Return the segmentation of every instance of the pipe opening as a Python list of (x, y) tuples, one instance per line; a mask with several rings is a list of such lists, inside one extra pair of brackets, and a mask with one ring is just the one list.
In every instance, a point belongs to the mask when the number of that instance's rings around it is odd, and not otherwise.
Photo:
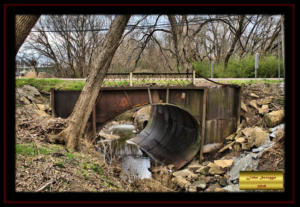
[(151, 117), (147, 123), (144, 122), (145, 128), (135, 137), (130, 140), (140, 146), (142, 150), (155, 160), (164, 164), (173, 164), (176, 169), (180, 168), (188, 162), (198, 153), (200, 145), (199, 126), (195, 118), (187, 111), (175, 105), (163, 104), (152, 105), (151, 112)]

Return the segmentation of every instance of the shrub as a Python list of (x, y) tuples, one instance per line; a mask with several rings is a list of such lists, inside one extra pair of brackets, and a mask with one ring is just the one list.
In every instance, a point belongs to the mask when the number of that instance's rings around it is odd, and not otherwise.
[[(213, 78), (255, 78), (255, 69), (254, 65), (255, 61), (255, 55), (248, 55), (241, 59), (234, 56), (231, 57), (228, 63), (227, 70), (224, 69), (224, 62), (215, 63), (213, 69)], [(267, 54), (259, 58), (259, 66), (257, 72), (257, 78), (274, 78), (278, 77), (278, 57), (276, 56)], [(199, 75), (209, 78), (211, 77), (211, 66), (210, 62), (206, 60), (207, 61), (196, 61), (193, 63), (193, 67), (196, 72), (196, 77), (199, 77)], [(283, 77), (283, 64), (281, 60), (280, 70), (281, 68), (281, 77)]]

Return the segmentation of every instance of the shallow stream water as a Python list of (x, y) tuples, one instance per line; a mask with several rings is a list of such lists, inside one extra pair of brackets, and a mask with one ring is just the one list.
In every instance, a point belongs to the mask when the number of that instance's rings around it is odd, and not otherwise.
[(99, 143), (99, 151), (105, 154), (106, 160), (109, 162), (112, 158), (117, 158), (123, 171), (131, 176), (136, 179), (152, 178), (152, 175), (149, 169), (151, 165), (150, 157), (145, 156), (141, 149), (133, 142), (128, 140), (136, 136), (136, 130), (134, 124), (117, 124), (112, 126), (108, 129), (108, 133), (121, 136), (120, 138), (115, 140), (101, 140)]

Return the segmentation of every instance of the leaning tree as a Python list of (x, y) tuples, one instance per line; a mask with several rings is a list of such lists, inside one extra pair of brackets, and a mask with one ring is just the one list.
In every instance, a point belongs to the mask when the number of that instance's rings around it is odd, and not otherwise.
[[(105, 37), (102, 47), (98, 48), (91, 65), (90, 72), (86, 82), (71, 114), (68, 119), (68, 127), (58, 134), (50, 137), (50, 141), (55, 142), (64, 143), (66, 147), (72, 150), (76, 150), (80, 149), (80, 138), (82, 138), (90, 115), (101, 87), (102, 83), (110, 65), (113, 57), (120, 43), (124, 31), (131, 15), (116, 15), (116, 16), (110, 26), (110, 28)], [(40, 16), (26, 15), (16, 16), (16, 54), (30, 32), (30, 31), (39, 17)]]
[(102, 83), (110, 65), (113, 57), (118, 47), (121, 40), (122, 36), (130, 17), (130, 15), (116, 15), (112, 23), (108, 32), (105, 37), (102, 47), (98, 49), (91, 65), (90, 72), (87, 79), (85, 86), (84, 86), (72, 112), (68, 119), (68, 127), (58, 134), (50, 137), (50, 141), (55, 142), (64, 143), (68, 149), (76, 150), (80, 150), (80, 140), (83, 136), (88, 120), (93, 108), (100, 90)]

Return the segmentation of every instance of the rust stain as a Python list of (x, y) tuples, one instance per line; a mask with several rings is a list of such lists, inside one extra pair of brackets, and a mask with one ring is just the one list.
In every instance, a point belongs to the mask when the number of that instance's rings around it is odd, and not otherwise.
[(125, 107), (129, 106), (129, 104), (126, 98), (122, 98), (119, 105), (123, 108), (127, 108)]

